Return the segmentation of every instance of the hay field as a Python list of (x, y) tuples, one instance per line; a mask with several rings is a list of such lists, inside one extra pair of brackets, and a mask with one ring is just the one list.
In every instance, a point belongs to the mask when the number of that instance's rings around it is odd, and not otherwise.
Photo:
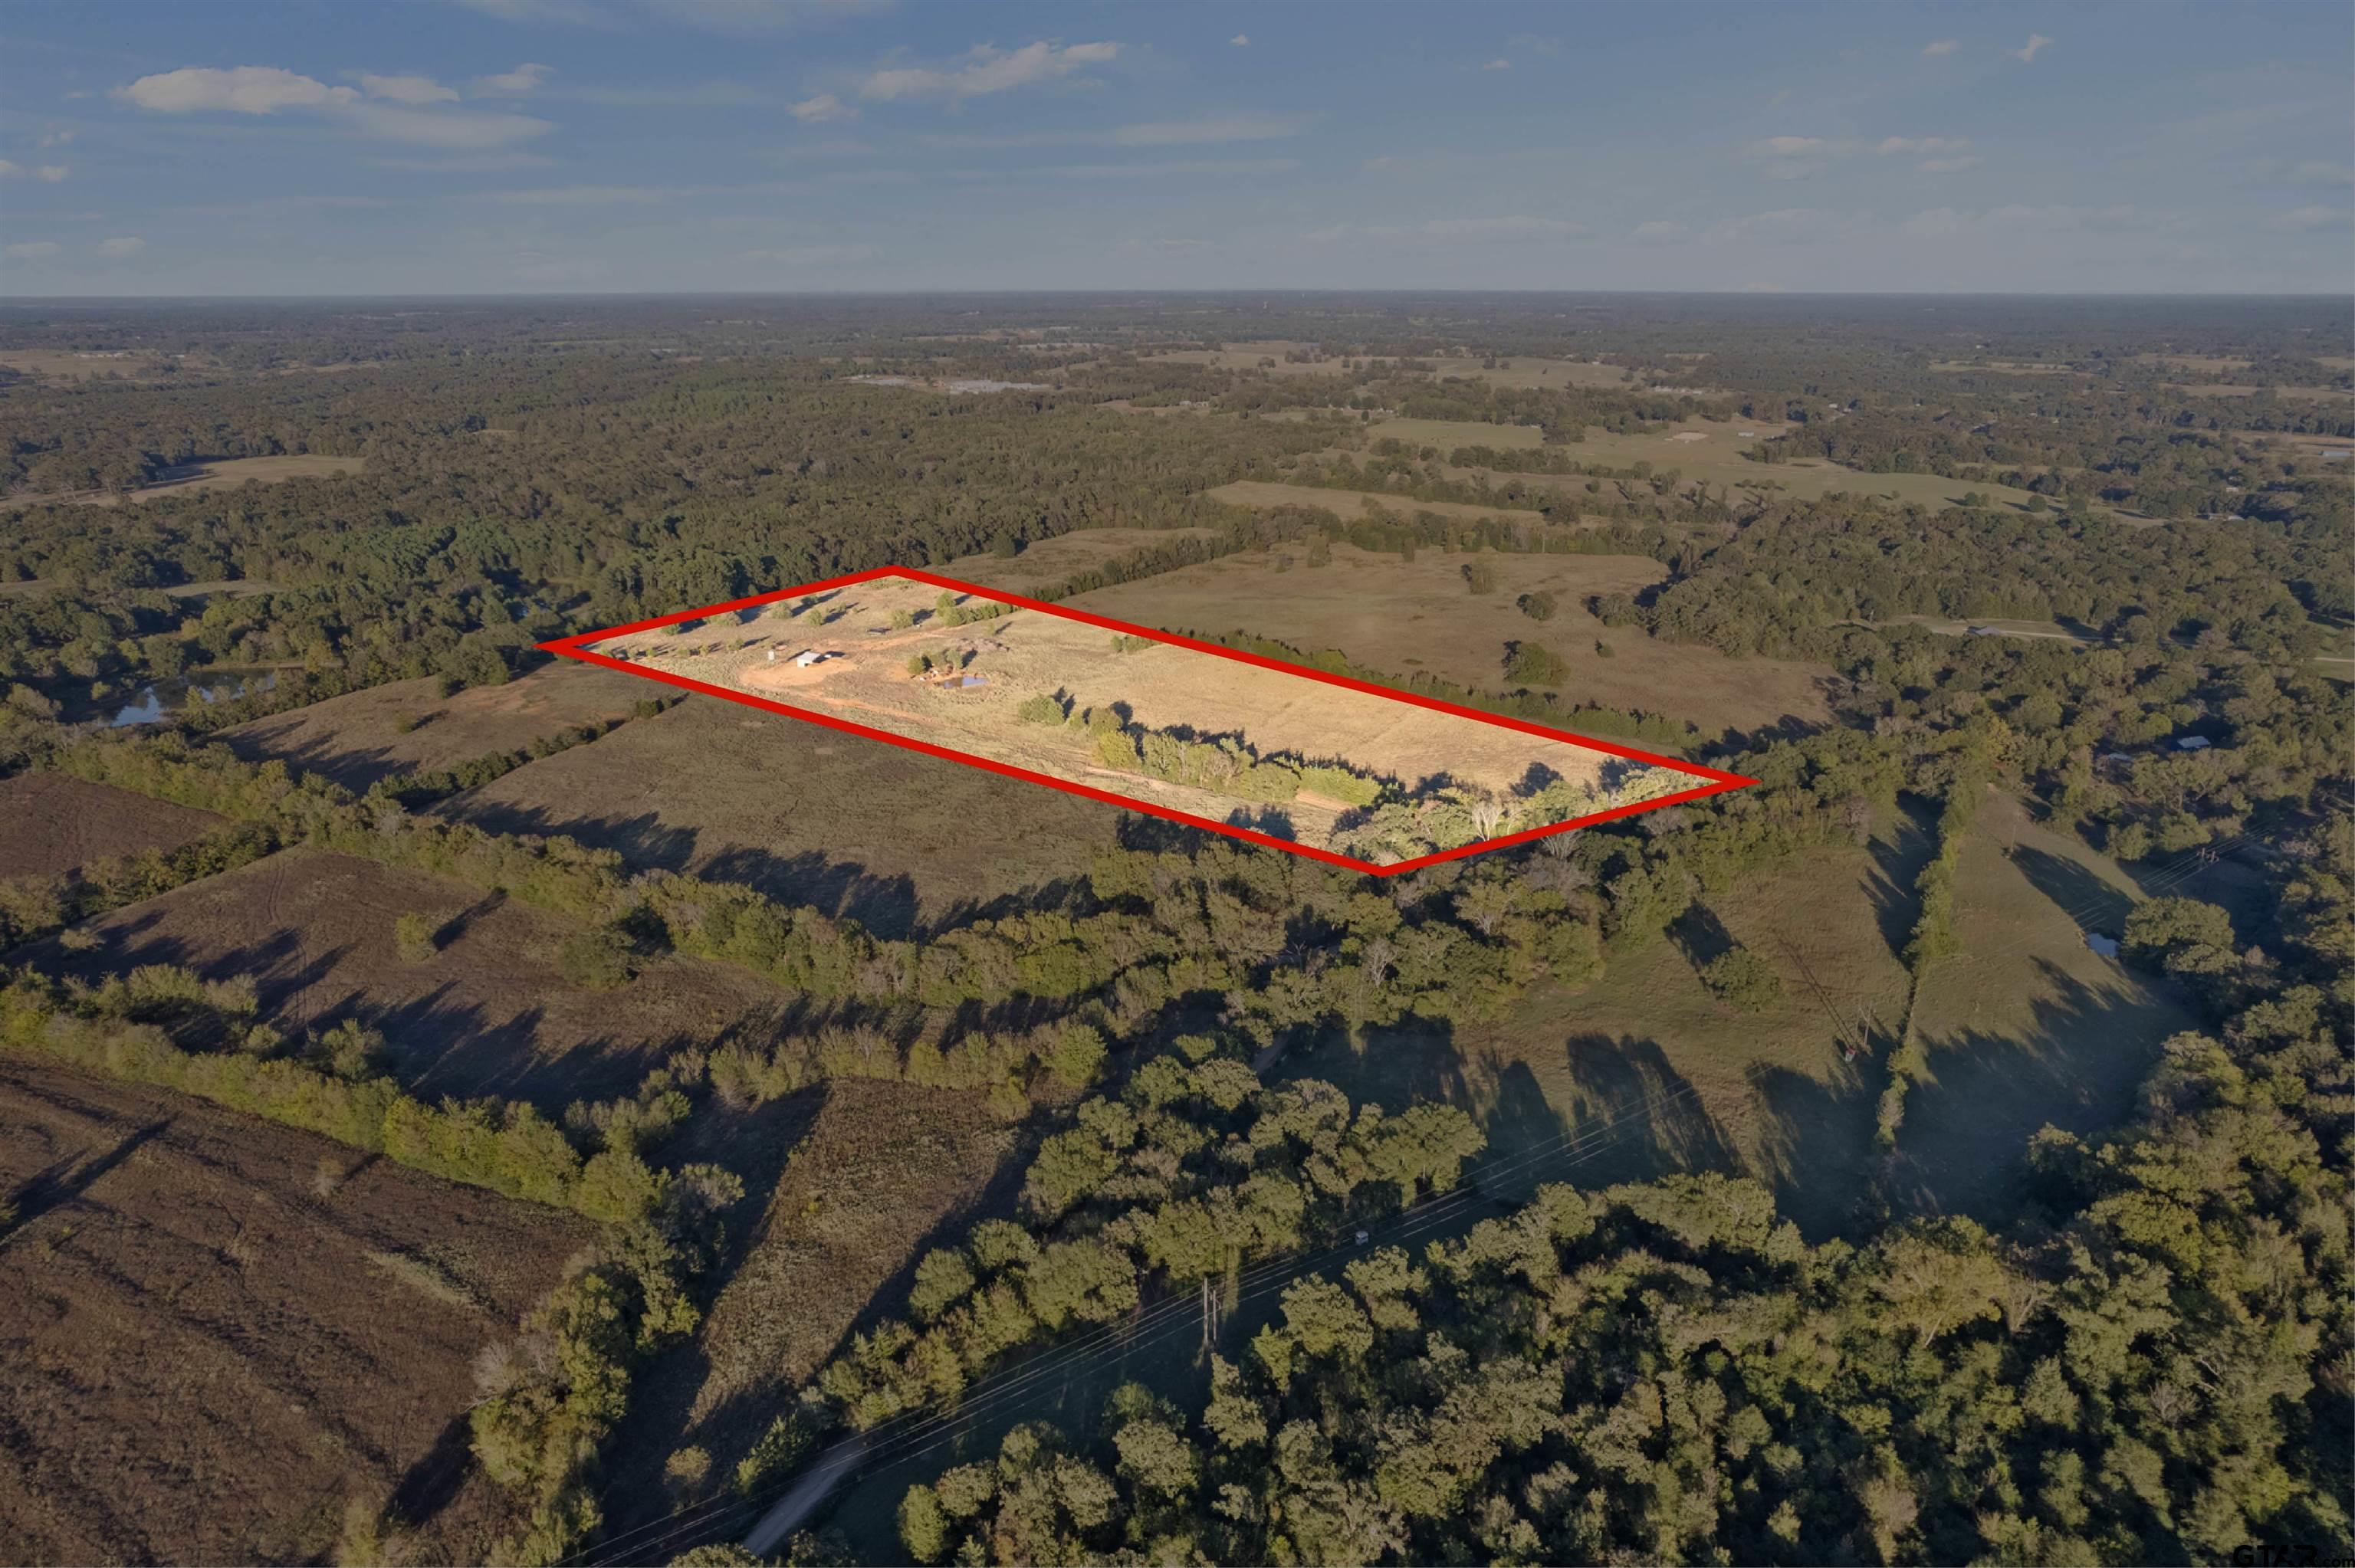
[[(52, 940), (20, 951), (49, 973), (98, 977), (155, 962), (186, 965), (207, 980), (249, 977), (257, 984), (263, 1019), (293, 1039), (352, 1016), (386, 1034), (388, 1071), (424, 1099), (490, 1094), (531, 1100), (554, 1117), (572, 1100), (625, 1095), (679, 1046), (709, 1046), (741, 1025), (752, 1026), (784, 998), (740, 969), (693, 959), (662, 959), (619, 990), (588, 992), (567, 984), (555, 965), (556, 951), (578, 924), (462, 884), (312, 849), (293, 849), (84, 923), (95, 948), (69, 952)], [(436, 922), (441, 949), (421, 964), (404, 960), (391, 938), (395, 918), (415, 911)]]
[(1468, 521), (1497, 517), (1541, 525), (1549, 520), (1537, 511), (1503, 507), (1482, 507), (1467, 503), (1418, 501), (1399, 495), (1258, 481), (1237, 481), (1203, 492), (1209, 499), (1263, 509), (1288, 505), (1327, 510), (1346, 520), (1359, 515), (1377, 506), (1405, 515), (1425, 513)]
[(222, 730), (218, 737), (248, 761), (282, 760), (304, 770), (319, 772), (359, 793), (379, 779), (449, 768), (485, 755), (514, 751), (582, 725), (629, 718), (637, 704), (659, 694), (619, 673), (559, 661), (501, 685), (470, 687), (442, 698), (432, 677), (388, 683)]
[[(1423, 549), (1412, 563), (1336, 543), (1327, 567), (1276, 570), (1274, 552), (1242, 554), (1074, 597), (1071, 607), (1139, 623), (1217, 636), (1238, 630), (1283, 641), (1309, 653), (1336, 647), (1361, 666), (1401, 677), (1422, 672), (1479, 689), (1505, 689), (1505, 643), (1525, 638), (1551, 648), (1572, 667), (1562, 698), (1686, 718), (1708, 732), (1760, 726), (1791, 717), (1812, 725), (1829, 718), (1819, 690), (1830, 669), (1795, 661), (1731, 659), (1712, 649), (1657, 641), (1638, 628), (1606, 629), (1582, 607), (1587, 596), (1636, 591), (1661, 579), (1666, 570), (1650, 557), (1484, 554), (1500, 579), (1494, 594), (1471, 595), (1461, 573), (1467, 556)], [(1540, 624), (1516, 608), (1521, 594), (1550, 592), (1559, 604), (1554, 619)], [(1613, 648), (1612, 658), (1595, 654), (1597, 641)]]
[[(1884, 1076), (1870, 1059), (1843, 1060), (1838, 1033), (1873, 1018), (1892, 1032), (1902, 1018), (1908, 980), (1899, 954), (1913, 919), (1911, 887), (1932, 846), (1920, 823), (1900, 815), (1865, 848), (1828, 848), (1764, 869), (1646, 946), (1610, 951), (1605, 977), (1582, 991), (1541, 986), (1497, 1021), (1447, 1030), (1421, 1024), (1373, 1032), (1357, 1047), (1338, 1039), (1283, 1061), (1282, 1075), (1325, 1078), (1393, 1109), (1433, 1098), (1463, 1106), (1487, 1131), (1496, 1156), (1541, 1152), (1515, 1181), (1570, 1181), (1592, 1188), (1685, 1169), (1746, 1171), (1775, 1189), (1784, 1212), (1816, 1239), (1847, 1228), (1871, 1179), (1874, 1107)], [(1739, 1013), (1712, 998), (1697, 969), (1732, 941), (1752, 949), (1783, 978), (1783, 997), (1757, 1013)]]
[(1513, 389), (1603, 387), (1637, 389), (1648, 385), (1648, 379), (1639, 371), (1632, 380), (1620, 366), (1582, 361), (1531, 356), (1500, 356), (1492, 367), (1485, 367), (1479, 357), (1448, 356), (1425, 360), (1437, 376), (1482, 380), (1495, 387)]
[(176, 849), (225, 824), (225, 820), (209, 812), (172, 804), (56, 772), (34, 771), (0, 780), (0, 880), (60, 877), (107, 856), (128, 856), (149, 849)]
[(446, 804), (444, 811), (496, 831), (561, 833), (620, 852), (634, 866), (673, 869), (749, 885), (787, 903), (815, 905), (892, 938), (976, 909), (1025, 907), (1042, 886), (1083, 876), (1096, 849), (1114, 844), (1126, 818), (1120, 809), (700, 695), (654, 718), (634, 721), (601, 741), (533, 762)]
[(332, 1561), (347, 1502), (373, 1510), (390, 1499), (418, 1528), (411, 1562), (479, 1562), (517, 1519), (514, 1501), (465, 1462), (465, 1421), (477, 1351), (504, 1339), (594, 1236), (586, 1220), (431, 1178), (325, 1139), (148, 1088), (88, 1078), (30, 1058), (0, 1054), (0, 1192), (14, 1194), (21, 1216), (0, 1253), (0, 1425), (9, 1458), (0, 1466), (0, 1560), (11, 1563), (299, 1563)]
[[(1218, 821), (1241, 809), (1257, 820), (1263, 803), (1099, 765), (1092, 737), (1080, 723), (1026, 723), (1016, 710), (1040, 694), (1065, 694), (1074, 713), (1125, 703), (1135, 722), (1148, 729), (1239, 736), (1263, 755), (1286, 753), (1313, 760), (1336, 759), (1415, 789), (1444, 777), (1508, 794), (1537, 768), (1576, 784), (1604, 786), (1606, 757), (1591, 749), (1162, 643), (1120, 652), (1110, 632), (1058, 616), (1024, 610), (964, 628), (893, 627), (895, 617), (931, 615), (940, 590), (921, 582), (888, 578), (846, 587), (806, 611), (793, 600), (672, 633), (666, 629), (607, 639), (595, 651)], [(1306, 793), (1273, 807), (1304, 842), (1332, 846), (1347, 806)], [(905, 666), (911, 654), (957, 650), (964, 672), (950, 683), (912, 677)], [(824, 653), (824, 662), (798, 669), (793, 658), (804, 650)]]
[(2075, 838), (2038, 825), (2014, 796), (1991, 792), (1966, 842), (1957, 883), (1956, 927), (1962, 951), (1932, 966), (1917, 1002), (1916, 1027), (1928, 1050), (1932, 1083), (1912, 1089), (1899, 1141), (1898, 1185), (1921, 1207), (1995, 1217), (2015, 1190), (2029, 1139), (2047, 1124), (2083, 1132), (2113, 1124), (2131, 1111), (2139, 1083), (2170, 1034), (2200, 1027), (2199, 1019), (2169, 987), (2087, 947), (2088, 931), (2115, 938), (2140, 891), (2122, 869)]
[(85, 381), (112, 374), (130, 380), (154, 377), (163, 362), (161, 356), (143, 351), (78, 351), (38, 349), (0, 349), (0, 366), (31, 376), (52, 381)]

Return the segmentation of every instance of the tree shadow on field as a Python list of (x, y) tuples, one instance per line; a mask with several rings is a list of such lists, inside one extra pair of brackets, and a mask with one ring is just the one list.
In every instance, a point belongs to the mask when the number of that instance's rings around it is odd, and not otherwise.
[(1877, 1068), (1878, 1052), (1868, 1052), (1853, 1061), (1836, 1061), (1827, 1079), (1778, 1065), (1754, 1062), (1745, 1075), (1764, 1112), (1753, 1174), (1774, 1189), (1778, 1209), (1812, 1242), (1869, 1231), (1875, 1222), (1865, 1207), (1873, 1191), (1875, 1110), (1886, 1075)]
[(1690, 1084), (1652, 1040), (1588, 1033), (1564, 1042), (1564, 1063), (1571, 1091), (1561, 1110), (1570, 1117), (1564, 1147), (1529, 1167), (1529, 1181), (1563, 1181), (1586, 1188), (1650, 1179), (1675, 1172), (1710, 1170), (1739, 1172), (1742, 1160)]
[(279, 721), (265, 720), (217, 736), (243, 761), (257, 764), (279, 759), (303, 773), (317, 773), (355, 793), (364, 793), (377, 782), (416, 770), (414, 762), (392, 758), (387, 747), (357, 748), (336, 746), (333, 735), (314, 736), (297, 744), (288, 739), (302, 727), (301, 709), (293, 715)]
[(1879, 931), (1891, 955), (1902, 958), (1920, 914), (1916, 883), (1935, 850), (1934, 835), (1927, 814), (1908, 803), (1901, 805), (1894, 820), (1868, 846), (1874, 867), (1865, 882)]
[(2029, 845), (2014, 850), (2011, 861), (2035, 887), (2083, 929), (2119, 935), (2134, 902), (2132, 895), (2106, 882), (2083, 864), (2062, 855)]
[(570, 837), (591, 848), (613, 850), (633, 868), (684, 872), (693, 861), (698, 834), (694, 828), (666, 826), (653, 811), (628, 817), (561, 817), (544, 807), (521, 807), (474, 799), (469, 791), (445, 803), (442, 813), (495, 834)]
[(27, 1224), (48, 1212), (74, 1201), (101, 1179), (129, 1159), (139, 1148), (168, 1130), (174, 1118), (167, 1117), (131, 1130), (102, 1153), (84, 1150), (58, 1160), (19, 1182), (12, 1197), (16, 1217), (6, 1233), (0, 1233), (0, 1247)]
[(1698, 973), (1710, 963), (1739, 945), (1716, 913), (1706, 906), (1696, 901), (1669, 927), (1668, 936)]

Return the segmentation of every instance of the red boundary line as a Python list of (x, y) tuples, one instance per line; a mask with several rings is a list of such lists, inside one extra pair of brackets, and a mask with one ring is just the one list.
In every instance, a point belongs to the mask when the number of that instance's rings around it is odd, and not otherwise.
[[(1007, 593), (915, 568), (889, 566), (545, 641), (537, 646), (547, 652), (841, 731), (1377, 876), (1389, 876), (1753, 785), (1755, 779), (1608, 742), (1165, 631)], [(1710, 780), (1692, 789), (1395, 863), (1380, 864), (917, 739), (589, 651), (591, 642), (889, 577), (919, 582), (1438, 712), (1677, 770)]]

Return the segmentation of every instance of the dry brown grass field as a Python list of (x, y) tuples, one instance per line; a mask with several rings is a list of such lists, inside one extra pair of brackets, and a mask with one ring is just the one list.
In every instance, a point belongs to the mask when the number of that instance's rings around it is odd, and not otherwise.
[[(530, 1100), (555, 1115), (572, 1100), (625, 1095), (681, 1045), (708, 1046), (742, 1028), (762, 1029), (784, 997), (736, 969), (687, 959), (660, 960), (619, 990), (591, 992), (566, 984), (554, 956), (576, 924), (457, 883), (315, 850), (296, 849), (103, 916), (80, 927), (97, 942), (85, 951), (67, 951), (51, 940), (20, 953), (49, 972), (97, 977), (151, 963), (185, 964), (208, 980), (247, 976), (258, 986), (263, 1020), (294, 1039), (349, 1016), (383, 1031), (390, 1073), (424, 1099), (491, 1094)], [(415, 911), (436, 922), (441, 948), (422, 963), (404, 960), (392, 939), (394, 919)]]
[(31, 376), (52, 381), (85, 381), (110, 375), (134, 380), (153, 378), (163, 361), (156, 355), (140, 351), (84, 352), (41, 349), (10, 349), (0, 352), (0, 366)]
[(1414, 501), (1399, 495), (1259, 481), (1236, 481), (1203, 493), (1209, 498), (1230, 503), (1264, 509), (1288, 505), (1318, 508), (1346, 519), (1359, 516), (1377, 506), (1408, 515), (1423, 513), (1470, 521), (1496, 517), (1541, 526), (1548, 519), (1536, 511), (1502, 507), (1485, 507), (1459, 503)]
[(1955, 927), (1961, 951), (1933, 965), (1917, 1000), (1916, 1030), (1928, 1049), (1931, 1081), (1912, 1090), (1899, 1141), (1898, 1182), (1921, 1206), (1985, 1213), (2010, 1189), (2030, 1139), (2047, 1123), (2080, 1132), (2115, 1124), (2131, 1111), (2137, 1086), (2169, 1036), (2200, 1024), (2172, 990), (2088, 948), (2088, 931), (2116, 938), (2140, 890), (2123, 870), (2074, 838), (2036, 824), (2017, 798), (1991, 792), (1966, 842), (1957, 882)]
[(617, 1528), (666, 1512), (663, 1464), (677, 1449), (694, 1445), (710, 1456), (713, 1490), (847, 1335), (893, 1302), (924, 1249), (946, 1240), (970, 1221), (1011, 1210), (1023, 1129), (991, 1113), (975, 1094), (848, 1079), (805, 1093), (798, 1122), (807, 1128), (764, 1206), (749, 1200), (731, 1218), (731, 1228), (745, 1231), (745, 1249), (692, 1344), (656, 1361), (641, 1380), (613, 1466)]
[[(1337, 356), (1319, 362), (1286, 362), (1287, 353), (1314, 351), (1316, 344), (1287, 340), (1259, 340), (1234, 343), (1219, 349), (1180, 350), (1143, 356), (1147, 363), (1187, 364), (1207, 366), (1228, 370), (1264, 369), (1278, 376), (1347, 375)], [(1263, 360), (1273, 360), (1273, 366), (1263, 366)]]
[(208, 812), (154, 800), (57, 772), (26, 772), (0, 781), (0, 879), (59, 877), (106, 856), (128, 856), (149, 849), (176, 849), (223, 825), (225, 820)]
[(219, 738), (248, 761), (282, 760), (301, 769), (321, 773), (358, 792), (382, 779), (448, 768), (488, 754), (514, 751), (585, 724), (628, 718), (637, 703), (660, 694), (621, 673), (560, 660), (502, 685), (470, 687), (442, 698), (432, 678), (392, 682), (222, 730)]
[(1492, 366), (1485, 366), (1479, 357), (1441, 357), (1426, 361), (1435, 375), (1444, 379), (1452, 377), (1481, 380), (1496, 387), (1515, 389), (1622, 387), (1635, 389), (1649, 384), (1641, 371), (1631, 380), (1620, 366), (1589, 362), (1531, 356), (1500, 356)]
[(1418, 447), (1437, 447), (1443, 453), (1466, 445), (1484, 445), (1499, 450), (1537, 448), (1543, 443), (1543, 432), (1536, 426), (1495, 424), (1469, 421), (1391, 418), (1360, 428), (1370, 441), (1391, 439)]
[(476, 1353), (503, 1339), (593, 1237), (579, 1218), (439, 1181), (326, 1140), (158, 1091), (84, 1077), (25, 1058), (0, 1054), (0, 1192), (13, 1195), (20, 1218), (0, 1246), (0, 1559), (12, 1563), (315, 1563), (332, 1560), (348, 1503), (373, 1510), (389, 1499), (420, 1525), (412, 1562), (480, 1562), (515, 1520), (512, 1501), (465, 1462), (465, 1423)]
[[(1606, 758), (1594, 750), (1178, 646), (1154, 644), (1122, 652), (1111, 632), (1060, 616), (1024, 609), (963, 628), (937, 626), (939, 588), (911, 579), (883, 578), (837, 589), (806, 610), (797, 599), (674, 630), (668, 627), (601, 641), (594, 650), (656, 670), (696, 678), (1220, 821), (1239, 809), (1259, 818), (1267, 803), (1101, 765), (1093, 737), (1081, 723), (1028, 723), (1016, 711), (1036, 696), (1062, 694), (1076, 715), (1124, 704), (1145, 728), (1238, 736), (1261, 754), (1338, 761), (1415, 790), (1442, 777), (1506, 794), (1540, 768), (1573, 784), (1603, 785)], [(1305, 792), (1271, 806), (1302, 842), (1329, 846), (1347, 803)], [(955, 651), (963, 672), (945, 681), (911, 675), (910, 655)], [(795, 654), (818, 652), (822, 662), (797, 668)]]
[[(1815, 724), (1828, 717), (1819, 690), (1830, 669), (1791, 661), (1730, 659), (1710, 648), (1657, 642), (1638, 628), (1606, 629), (1582, 607), (1588, 595), (1636, 591), (1662, 578), (1665, 569), (1648, 557), (1485, 554), (1500, 580), (1494, 594), (1472, 595), (1462, 574), (1468, 557), (1425, 549), (1412, 562), (1336, 544), (1327, 567), (1298, 566), (1278, 571), (1273, 552), (1239, 555), (1077, 596), (1071, 606), (1119, 619), (1215, 636), (1239, 630), (1283, 641), (1309, 653), (1336, 647), (1361, 666), (1401, 677), (1421, 672), (1482, 689), (1502, 689), (1505, 643), (1517, 640), (1538, 641), (1567, 660), (1572, 672), (1561, 697), (1684, 718), (1709, 731), (1757, 727), (1790, 717)], [(1516, 608), (1521, 594), (1552, 593), (1559, 606), (1553, 620), (1540, 623)], [(1598, 640), (1614, 650), (1609, 659), (1595, 654)]]
[(448, 812), (496, 831), (564, 833), (621, 853), (632, 863), (749, 884), (787, 903), (812, 903), (893, 938), (983, 906), (1012, 913), (1032, 889), (1084, 875), (1093, 853), (1114, 842), (1128, 816), (1118, 808), (700, 695), (654, 718), (634, 721), (599, 742), (531, 763), (449, 803)]
[[(1326, 1078), (1392, 1108), (1434, 1098), (1464, 1106), (1486, 1128), (1497, 1157), (1539, 1154), (1513, 1181), (1568, 1180), (1587, 1187), (1695, 1168), (1747, 1171), (1776, 1189), (1784, 1212), (1817, 1237), (1848, 1226), (1871, 1176), (1874, 1108), (1884, 1077), (1870, 1059), (1844, 1061), (1836, 1043), (1840, 1030), (1878, 1019), (1885, 1036), (1901, 1023), (1908, 980), (1899, 955), (1913, 918), (1911, 888), (1931, 844), (1912, 817), (1900, 817), (1863, 849), (1829, 849), (1774, 868), (1704, 905), (1664, 938), (1611, 954), (1605, 977), (1583, 991), (1541, 986), (1497, 1021), (1446, 1032), (1425, 1025), (1374, 1032), (1358, 1046), (1337, 1041), (1284, 1061), (1283, 1075)], [(1763, 958), (1783, 979), (1782, 998), (1757, 1013), (1736, 1012), (1702, 987), (1697, 968), (1736, 941)]]

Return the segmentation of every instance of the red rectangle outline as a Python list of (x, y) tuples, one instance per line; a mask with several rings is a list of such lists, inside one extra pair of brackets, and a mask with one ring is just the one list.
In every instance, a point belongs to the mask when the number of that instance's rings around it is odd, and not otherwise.
[[(1305, 666), (976, 585), (917, 568), (888, 566), (541, 642), (543, 651), (1006, 776), (1377, 876), (1389, 876), (1753, 785), (1754, 779)], [(1412, 705), (1704, 778), (1702, 786), (1387, 864), (1379, 864), (964, 752), (589, 651), (588, 643), (889, 577), (915, 581)]]

